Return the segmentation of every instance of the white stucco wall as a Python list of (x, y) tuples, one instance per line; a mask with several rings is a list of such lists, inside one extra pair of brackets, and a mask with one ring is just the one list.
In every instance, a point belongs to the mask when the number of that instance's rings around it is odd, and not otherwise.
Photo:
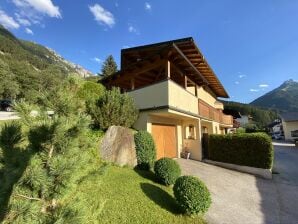
[(285, 135), (285, 139), (288, 140), (292, 140), (295, 138), (291, 136), (291, 131), (293, 131), (298, 130), (298, 121), (289, 122), (285, 122), (284, 120), (282, 121), (284, 133)]

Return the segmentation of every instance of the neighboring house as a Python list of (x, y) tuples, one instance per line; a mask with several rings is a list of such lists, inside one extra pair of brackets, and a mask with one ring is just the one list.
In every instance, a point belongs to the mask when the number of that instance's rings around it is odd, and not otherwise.
[(245, 127), (246, 125), (251, 123), (252, 121), (252, 117), (249, 115), (241, 115), (241, 118), (237, 118), (236, 121), (239, 122), (241, 127)]
[(283, 134), (283, 130), (282, 121), (280, 119), (276, 119), (275, 121), (268, 125), (269, 133), (273, 135), (274, 134)]
[(224, 108), (223, 113), (227, 115), (231, 115), (233, 118), (233, 128), (229, 129), (229, 132), (232, 133), (236, 131), (236, 129), (240, 127), (240, 122), (237, 121), (237, 119), (241, 118), (241, 116), (240, 112), (233, 109), (225, 109)]
[(102, 80), (103, 84), (110, 88), (114, 86), (120, 87), (122, 91), (127, 93), (134, 98), (136, 104), (140, 111), (139, 117), (134, 126), (134, 128), (141, 130), (146, 130), (152, 134), (156, 144), (157, 150), (157, 158), (166, 157), (180, 157), (181, 152), (186, 151), (190, 151), (192, 159), (198, 160), (202, 160), (202, 151), (201, 140), (203, 133), (211, 133), (222, 134), (226, 133), (228, 129), (233, 127), (233, 117), (228, 115), (223, 114), (223, 104), (217, 100), (217, 97), (229, 98), (224, 88), (194, 42), (193, 38), (186, 38), (170, 41), (126, 49), (121, 50), (121, 70), (113, 75)]
[(298, 112), (289, 112), (281, 115), (282, 120), (282, 124), (285, 137), (285, 140), (293, 140), (298, 139)]

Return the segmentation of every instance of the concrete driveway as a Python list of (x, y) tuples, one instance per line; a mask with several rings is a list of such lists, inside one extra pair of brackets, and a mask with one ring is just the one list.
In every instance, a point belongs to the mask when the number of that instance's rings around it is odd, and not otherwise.
[(274, 144), (275, 152), (275, 157), (274, 172), (279, 173), (273, 175), (273, 180), (268, 180), (256, 177), (255, 176), (230, 170), (196, 161), (182, 159), (178, 159), (184, 175), (193, 175), (198, 177), (205, 182), (212, 195), (212, 205), (205, 217), (209, 224), (257, 224), (261, 223), (276, 224), (298, 224), (298, 149), (291, 145), (283, 143)]

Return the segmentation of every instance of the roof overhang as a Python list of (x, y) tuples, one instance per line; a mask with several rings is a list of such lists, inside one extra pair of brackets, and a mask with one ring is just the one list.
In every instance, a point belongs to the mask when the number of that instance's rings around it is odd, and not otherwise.
[[(103, 84), (104, 83), (126, 73), (132, 73), (133, 69), (138, 67), (142, 63), (146, 63), (146, 61), (151, 61), (155, 60), (154, 58), (158, 57), (161, 59), (166, 59), (170, 61), (175, 65), (179, 65), (179, 67), (191, 77), (195, 81), (201, 85), (208, 86), (214, 94), (218, 97), (228, 98), (229, 97), (226, 91), (214, 72), (211, 68), (192, 38), (190, 36), (189, 38), (185, 38), (148, 45), (130, 48), (121, 50), (121, 71), (109, 77), (102, 79)], [(127, 62), (123, 60), (130, 60)]]

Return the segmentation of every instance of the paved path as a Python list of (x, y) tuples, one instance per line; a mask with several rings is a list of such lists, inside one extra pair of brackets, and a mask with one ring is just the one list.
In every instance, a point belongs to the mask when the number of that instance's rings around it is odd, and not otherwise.
[(298, 224), (298, 149), (290, 145), (275, 145), (275, 160), (274, 171), (280, 173), (274, 175), (273, 180), (267, 180), (247, 174), (218, 167), (200, 162), (190, 160), (178, 159), (178, 161), (181, 166), (183, 174), (188, 175), (193, 175), (197, 176), (205, 182), (212, 195), (212, 205), (205, 217), (209, 224), (261, 224), (265, 223), (272, 224)]

